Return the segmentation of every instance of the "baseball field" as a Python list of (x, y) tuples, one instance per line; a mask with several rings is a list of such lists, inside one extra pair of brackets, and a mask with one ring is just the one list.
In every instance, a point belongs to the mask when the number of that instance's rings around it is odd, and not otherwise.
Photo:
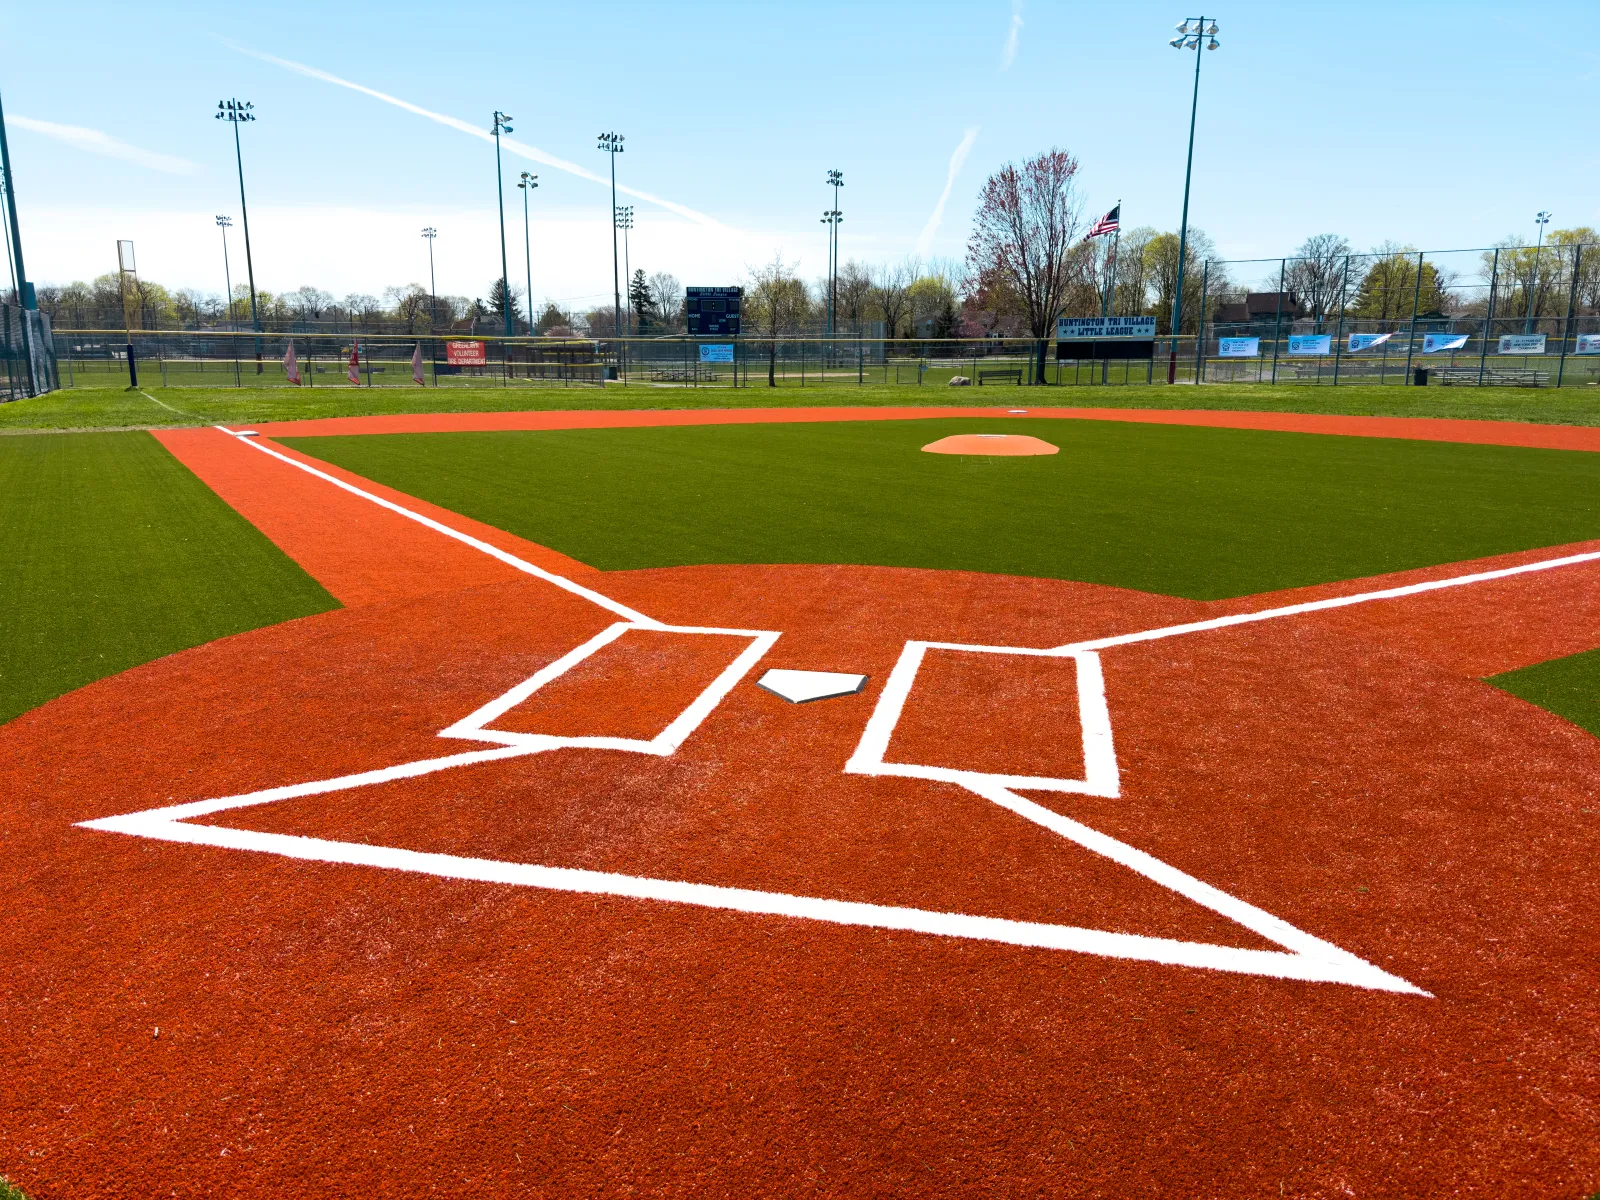
[[(1600, 895), (1600, 427), (1449, 416), (1030, 406), (1019, 388), (997, 406), (621, 409), (320, 415), (0, 437), (4, 630), (0, 635), (0, 945), (11, 968), (0, 1013), (0, 1174), (26, 1197), (633, 1196), (1592, 1197), (1600, 1187)], [(940, 438), (1028, 435), (1054, 454), (924, 454)]]

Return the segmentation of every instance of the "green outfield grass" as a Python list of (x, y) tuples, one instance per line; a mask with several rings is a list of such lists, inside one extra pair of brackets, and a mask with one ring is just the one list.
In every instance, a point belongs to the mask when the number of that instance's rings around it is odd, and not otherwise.
[(86, 683), (172, 652), (241, 631), (337, 607), (332, 597), (144, 432), (0, 438), (0, 492), (5, 498), (0, 524), (0, 592), (0, 722)]
[(1030, 422), (1026, 430), (1061, 446), (1058, 455), (1027, 458), (952, 457), (919, 453), (921, 445), (954, 432), (1018, 431), (1013, 421), (961, 418), (923, 421), (295, 438), (288, 444), (396, 488), (610, 570), (701, 563), (851, 563), (957, 569), (1081, 580), (1206, 600), (1364, 576), (1600, 536), (1600, 455), (1473, 445), (1067, 420)]
[(1600, 389), (1422, 388), (1369, 385), (1338, 386), (1246, 384), (1191, 386), (1146, 385), (1021, 388), (1009, 385), (953, 388), (937, 383), (893, 385), (801, 382), (793, 377), (775, 389), (753, 379), (750, 388), (624, 385), (558, 387), (534, 385), (421, 388), (322, 386), (300, 389), (282, 386), (146, 388), (143, 393), (122, 387), (72, 388), (0, 406), (0, 433), (50, 429), (99, 429), (245, 422), (384, 413), (583, 409), (671, 409), (749, 407), (942, 405), (961, 406), (1020, 405), (1231, 410), (1469, 418), (1581, 425), (1600, 425)]
[(1600, 649), (1550, 661), (1489, 678), (1487, 682), (1547, 710), (1600, 737)]

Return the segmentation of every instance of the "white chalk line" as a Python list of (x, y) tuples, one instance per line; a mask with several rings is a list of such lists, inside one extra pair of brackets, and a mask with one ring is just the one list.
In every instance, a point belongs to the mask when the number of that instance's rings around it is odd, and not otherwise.
[[(1427, 992), (1145, 853), (1015, 794), (1014, 789), (1057, 790), (1112, 797), (1119, 795), (1118, 772), (1098, 653), (1102, 649), (1460, 586), (1600, 560), (1598, 551), (1512, 567), (1068, 644), (1048, 649), (908, 641), (845, 771), (860, 775), (893, 775), (957, 784), (1287, 948), (1285, 954), (1072, 927), (480, 859), (182, 823), (189, 819), (234, 808), (358, 787), (566, 747), (672, 754), (776, 640), (777, 632), (667, 626), (594, 591), (309, 465), (217, 427), (247, 445), (627, 618), (439, 734), (504, 743), (495, 749), (424, 760), (362, 773), (81, 823), (85, 827), (188, 843), (270, 852), (289, 857), (399, 869), (443, 876), (645, 899), (1063, 950), (1283, 978), (1330, 982), (1427, 996)], [(928, 649), (1076, 659), (1085, 769), (1084, 780), (1003, 775), (884, 761), (885, 751)], [(576, 738), (494, 731), (487, 724), (629, 629), (752, 637), (752, 644), (655, 739)]]
[(602, 594), (447, 525), (356, 486), (251, 439), (242, 437), (221, 425), (214, 427), (241, 443), (388, 510), (480, 551), (520, 571), (541, 579), (614, 613), (639, 626), (656, 629), (662, 628), (661, 623)]

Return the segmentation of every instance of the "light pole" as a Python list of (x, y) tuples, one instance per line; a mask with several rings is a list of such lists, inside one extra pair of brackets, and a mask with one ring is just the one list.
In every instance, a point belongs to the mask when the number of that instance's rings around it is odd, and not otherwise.
[(434, 265), (434, 240), (438, 234), (434, 227), (425, 227), (421, 232), (421, 236), (427, 240), (430, 271), (430, 333), (437, 324), (437, 308), (436, 279)]
[(525, 234), (525, 251), (527, 275), (527, 293), (528, 309), (527, 316), (530, 335), (533, 331), (534, 319), (531, 282), (531, 237), (529, 219), (529, 200), (532, 190), (538, 187), (537, 176), (524, 171), (517, 186), (523, 190), (524, 198)]
[(1549, 211), (1539, 211), (1535, 219), (1539, 229), (1538, 240), (1532, 273), (1532, 283), (1527, 303), (1527, 317), (1524, 334), (1532, 334), (1534, 323), (1534, 301), (1536, 297), (1543, 235), (1552, 215)]
[(1204, 16), (1194, 19), (1187, 19), (1177, 27), (1178, 35), (1167, 43), (1175, 49), (1192, 49), (1196, 51), (1195, 69), (1180, 237), (1176, 284), (1171, 323), (1171, 353), (1169, 363), (1168, 384), (1176, 383), (1177, 345), (1180, 327), (1183, 279), (1186, 254), (1187, 220), (1189, 205), (1193, 150), (1197, 111), (1201, 56), (1200, 49), (1203, 42), (1207, 50), (1215, 50), (1220, 46), (1215, 37), (1218, 27), (1213, 19), (1208, 28)]
[(833, 207), (824, 214), (824, 220), (829, 226), (829, 282), (828, 332), (831, 337), (836, 333), (836, 312), (838, 225), (842, 218), (842, 212), (839, 207), (839, 189), (842, 185), (842, 170), (830, 169), (827, 173), (827, 184), (835, 191)]
[(230, 325), (237, 334), (237, 325), (233, 318), (231, 287), (231, 273), (226, 234), (227, 230), (232, 224), (231, 218), (224, 215), (217, 215), (215, 219), (217, 225), (221, 231), (224, 256), (226, 295), (227, 312)]
[(630, 278), (630, 292), (626, 302), (628, 336), (632, 337), (634, 333), (634, 313), (632, 307), (634, 300), (632, 289), (631, 260), (629, 253), (629, 242), (628, 233), (633, 227), (633, 206), (617, 206), (614, 211), (615, 227), (621, 230), (623, 235), (623, 272)]
[[(5, 237), (8, 265), (11, 282), (14, 303), (20, 306), (21, 300), (10, 236)], [(8, 191), (4, 170), (0, 168), (0, 196), (6, 195)]]
[(501, 279), (505, 337), (510, 338), (513, 334), (511, 300), (509, 289), (503, 203), (503, 177), (501, 163), (500, 134), (514, 132), (509, 122), (512, 118), (496, 110), (493, 115), (493, 132), (496, 148), (497, 185), (497, 200), (499, 207), (500, 237), (502, 254), (502, 274)]
[[(239, 131), (239, 124), (254, 121), (253, 104), (229, 99), (219, 102), (215, 118), (230, 123), (234, 131), (236, 147), (236, 156), (241, 198), (241, 211), (247, 258), (247, 273), (249, 285), (253, 331), (258, 335), (255, 340), (255, 351), (257, 374), (263, 373), (261, 340), (259, 336), (261, 332), (256, 293), (253, 276), (253, 264), (242, 165), (242, 154)], [(231, 312), (231, 294), (229, 298)]]
[[(614, 132), (608, 132), (598, 135), (598, 149), (610, 155), (612, 200), (614, 214), (616, 210), (615, 156), (623, 151), (624, 136)], [(620, 288), (618, 280), (618, 259), (617, 228), (614, 219), (613, 230), (614, 317), (615, 336), (621, 338), (621, 305)]]

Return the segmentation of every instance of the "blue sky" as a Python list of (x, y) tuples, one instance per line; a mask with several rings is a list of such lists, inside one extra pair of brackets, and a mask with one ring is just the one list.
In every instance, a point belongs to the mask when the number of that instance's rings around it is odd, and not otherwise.
[[(519, 287), (525, 272), (518, 172), (533, 171), (533, 293), (585, 306), (610, 295), (608, 187), (559, 166), (605, 174), (595, 134), (610, 128), (626, 135), (618, 181), (637, 190), (631, 263), (699, 284), (732, 282), (777, 253), (814, 277), (824, 270), (825, 170), (844, 170), (842, 256), (877, 262), (915, 253), (959, 259), (978, 188), (995, 167), (1056, 144), (1077, 154), (1090, 217), (1122, 198), (1126, 224), (1178, 225), (1193, 61), (1165, 44), (1185, 11), (1159, 4), (1091, 5), (999, 0), (955, 4), (523, 5), (461, 9), (421, 4), (73, 4), (69, 22), (53, 7), (0, 0), (8, 52), (0, 69), (30, 277), (60, 283), (113, 269), (117, 237), (135, 239), (142, 275), (171, 285), (222, 291), (216, 213), (234, 216), (234, 280), (243, 272), (231, 135), (211, 114), (222, 96), (253, 100), (260, 120), (245, 130), (245, 164), (257, 285), (277, 291), (314, 283), (340, 294), (428, 279), (422, 225), (436, 226), (439, 291), (482, 295), (500, 271), (493, 146), (472, 133), (324, 78), (329, 75), (485, 132), (495, 107), (516, 117), (514, 140), (542, 159), (505, 155), (509, 272)], [(1600, 80), (1600, 53), (1588, 47), (1594, 8), (1558, 0), (1534, 10), (1473, 3), (1294, 5), (1236, 2), (1218, 16), (1222, 48), (1204, 59), (1191, 217), (1229, 258), (1283, 254), (1312, 232), (1338, 231), (1363, 248), (1388, 238), (1425, 247), (1469, 247), (1532, 231), (1535, 210), (1552, 209), (1555, 227), (1600, 223), (1600, 161), (1591, 114)]]

